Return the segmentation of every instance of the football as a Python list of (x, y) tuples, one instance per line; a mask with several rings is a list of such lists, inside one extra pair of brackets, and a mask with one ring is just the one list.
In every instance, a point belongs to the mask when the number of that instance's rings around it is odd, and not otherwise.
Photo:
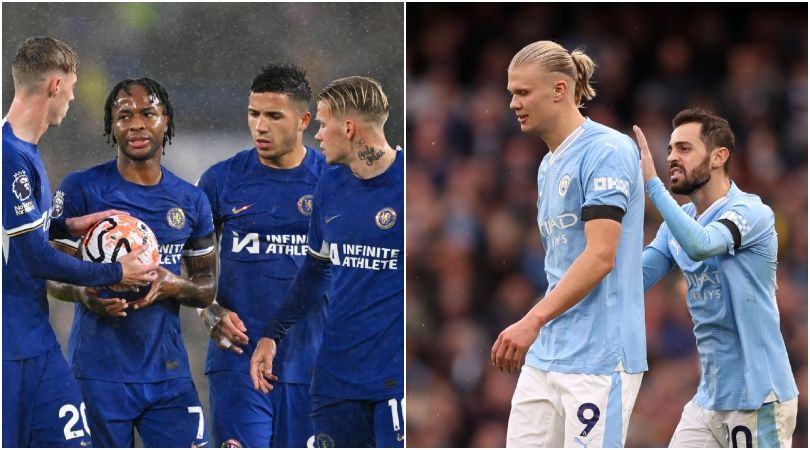
[[(103, 263), (112, 263), (130, 252), (146, 246), (147, 250), (137, 258), (144, 264), (159, 263), (158, 243), (153, 231), (143, 221), (128, 215), (114, 215), (101, 220), (90, 228), (83, 239), (81, 252), (82, 260)], [(105, 290), (110, 292), (104, 296), (124, 299), (128, 301), (140, 299), (148, 293), (150, 286), (143, 286), (136, 291), (116, 290), (112, 287)]]

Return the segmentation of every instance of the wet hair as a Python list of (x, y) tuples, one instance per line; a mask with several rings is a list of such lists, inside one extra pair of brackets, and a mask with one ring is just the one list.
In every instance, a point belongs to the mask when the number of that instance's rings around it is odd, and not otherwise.
[(172, 137), (174, 136), (174, 126), (175, 122), (173, 114), (173, 107), (166, 89), (162, 85), (156, 81), (146, 77), (136, 79), (127, 79), (123, 80), (113, 87), (106, 100), (104, 114), (104, 134), (107, 138), (107, 143), (112, 142), (112, 146), (116, 145), (117, 141), (112, 132), (112, 109), (118, 95), (122, 90), (129, 95), (131, 95), (130, 86), (135, 85), (139, 85), (145, 88), (150, 95), (156, 97), (164, 108), (165, 112), (169, 119), (168, 127), (163, 139), (163, 144), (164, 148), (167, 143), (171, 144)]
[(329, 109), (333, 115), (339, 116), (351, 112), (358, 113), (370, 120), (383, 125), (389, 116), (389, 105), (388, 100), (379, 82), (371, 78), (359, 76), (353, 76), (335, 80), (329, 83), (318, 95), (318, 101), (324, 103)]
[(291, 64), (285, 64), (281, 65), (273, 64), (268, 64), (262, 68), (260, 73), (255, 76), (252, 81), (251, 88), (251, 93), (262, 93), (267, 92), (285, 94), (291, 99), (302, 105), (305, 111), (312, 97), (312, 92), (309, 84), (307, 80), (305, 71)]
[(595, 89), (591, 86), (590, 81), (596, 66), (592, 59), (584, 53), (583, 49), (579, 48), (570, 53), (560, 45), (552, 41), (538, 41), (523, 47), (513, 58), (509, 66), (509, 70), (525, 66), (529, 64), (537, 64), (546, 71), (563, 74), (575, 80), (574, 98), (577, 106), (582, 107), (585, 101), (593, 99), (596, 95)]
[(18, 49), (12, 67), (12, 72), (15, 88), (30, 88), (37, 82), (42, 80), (45, 74), (54, 70), (60, 70), (66, 74), (78, 72), (78, 56), (65, 42), (49, 37), (34, 37), (27, 39)]
[[(730, 154), (733, 150), (735, 143), (735, 137), (728, 121), (702, 108), (691, 108), (680, 111), (673, 119), (672, 124), (673, 128), (689, 123), (701, 123), (700, 138), (706, 146), (707, 151), (722, 147), (728, 148)], [(730, 156), (724, 164), (724, 173), (729, 174)]]

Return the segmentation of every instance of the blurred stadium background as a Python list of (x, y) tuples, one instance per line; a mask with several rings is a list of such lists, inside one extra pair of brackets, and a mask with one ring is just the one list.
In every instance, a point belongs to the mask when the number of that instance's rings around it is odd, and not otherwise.
[[(517, 374), (500, 374), (489, 364), (490, 347), (501, 330), (521, 317), (546, 288), (542, 249), (535, 220), (536, 170), (547, 149), (539, 138), (523, 136), (508, 105), (505, 70), (515, 52), (530, 42), (551, 38), (571, 50), (581, 45), (596, 62), (596, 100), (587, 103), (586, 115), (632, 136), (632, 124), (641, 126), (657, 154), (659, 174), (666, 168), (664, 151), (675, 112), (690, 106), (704, 106), (729, 119), (738, 139), (732, 158), (731, 178), (744, 190), (760, 195), (775, 211), (779, 238), (778, 299), (782, 329), (800, 392), (798, 421), (792, 446), (807, 448), (807, 190), (807, 54), (807, 4), (658, 4), (475, 4), (459, 7), (413, 3), (407, 5), (407, 224), (407, 414), (409, 447), (499, 447), (505, 444), (506, 425)], [(699, 375), (691, 320), (684, 302), (685, 285), (677, 269), (645, 296), (649, 366), (628, 428), (627, 447), (666, 447), (684, 406), (696, 391)], [(644, 242), (650, 242), (662, 219), (648, 203)]]
[[(13, 97), (11, 67), (18, 46), (28, 37), (44, 35), (64, 39), (79, 55), (79, 78), (70, 110), (61, 127), (49, 130), (39, 145), (54, 190), (69, 172), (86, 168), (115, 157), (115, 150), (106, 143), (103, 134), (103, 104), (110, 90), (120, 79), (150, 76), (166, 86), (175, 108), (176, 137), (163, 158), (164, 165), (189, 182), (195, 182), (207, 167), (253, 145), (246, 122), (247, 101), (251, 80), (263, 64), (289, 62), (306, 69), (314, 96), (332, 79), (353, 75), (372, 76), (380, 81), (391, 102), (391, 113), (385, 129), (391, 145), (403, 145), (404, 97), (403, 65), (404, 51), (403, 33), (404, 7), (401, 3), (372, 4), (310, 3), (283, 4), (272, 3), (2, 3), (2, 105), (5, 114)], [(191, 308), (181, 308), (182, 327), (196, 386), (208, 414), (208, 382), (203, 373), (208, 337), (198, 317)], [(73, 305), (51, 300), (51, 319), (64, 350), (73, 314)], [(317, 123), (313, 122), (305, 133), (305, 143), (316, 148)], [(309, 105), (314, 117), (315, 104)]]

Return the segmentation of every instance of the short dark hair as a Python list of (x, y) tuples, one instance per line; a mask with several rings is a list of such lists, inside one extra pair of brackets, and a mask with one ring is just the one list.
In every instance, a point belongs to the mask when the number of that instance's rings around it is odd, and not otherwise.
[(261, 93), (268, 92), (286, 94), (292, 99), (307, 105), (310, 101), (312, 97), (312, 92), (309, 84), (307, 80), (305, 71), (291, 64), (268, 64), (261, 69), (260, 73), (255, 76), (252, 81), (251, 88), (251, 93)]
[[(701, 123), (700, 137), (709, 152), (716, 148), (724, 147), (728, 149), (730, 154), (733, 150), (735, 142), (735, 136), (727, 120), (707, 110), (700, 108), (690, 108), (681, 111), (675, 116), (672, 122), (673, 128), (689, 123)], [(724, 165), (724, 171), (727, 175), (729, 171), (730, 155)]]
[(18, 49), (12, 67), (12, 74), (15, 85), (19, 87), (30, 86), (41, 78), (43, 74), (53, 70), (60, 70), (66, 73), (77, 73), (78, 67), (78, 56), (65, 42), (49, 37), (34, 37), (26, 40)]
[(104, 134), (107, 138), (108, 143), (112, 142), (112, 147), (117, 144), (116, 138), (112, 133), (112, 109), (118, 94), (122, 90), (131, 96), (129, 88), (133, 85), (139, 85), (143, 87), (152, 95), (157, 97), (164, 108), (165, 112), (169, 119), (168, 127), (163, 139), (164, 148), (167, 142), (170, 144), (174, 134), (174, 128), (175, 122), (173, 114), (173, 106), (171, 102), (167, 91), (161, 84), (151, 78), (143, 77), (138, 79), (125, 79), (115, 85), (109, 94), (105, 103)]

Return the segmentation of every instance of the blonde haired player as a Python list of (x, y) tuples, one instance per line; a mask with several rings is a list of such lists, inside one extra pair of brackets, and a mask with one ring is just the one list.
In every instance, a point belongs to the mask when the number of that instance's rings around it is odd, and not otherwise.
[(630, 414), (647, 364), (646, 359), (641, 258), (643, 227), (644, 188), (639, 167), (639, 153), (631, 137), (583, 117), (578, 108), (596, 95), (589, 82), (596, 64), (582, 51), (569, 52), (552, 41), (538, 41), (523, 48), (514, 57), (508, 69), (508, 89), (512, 96), (510, 108), (514, 110), (522, 131), (543, 138), (549, 149), (538, 170), (538, 224), (546, 253), (545, 266), (549, 286), (544, 298), (520, 320), (502, 331), (492, 348), (492, 362), (500, 371), (522, 370), (513, 398), (507, 433), (507, 447), (623, 447)]
[(328, 293), (327, 318), (312, 380), (311, 395), (314, 433), (309, 442), (315, 447), (403, 447), (405, 442), (404, 402), (404, 274), (403, 270), (404, 226), (404, 154), (389, 145), (383, 129), (391, 108), (379, 82), (367, 77), (353, 76), (332, 81), (319, 95), (316, 120), (320, 126), (315, 138), (319, 142), (329, 167), (323, 173), (314, 192), (308, 238), (308, 253), (278, 313), (266, 327), (251, 358), (250, 373), (255, 388), (267, 394), (277, 378), (273, 371), (277, 343), (310, 311), (324, 304)]
[(85, 405), (79, 388), (70, 371), (49, 321), (46, 279), (59, 280), (87, 286), (103, 286), (120, 283), (132, 286), (147, 284), (155, 279), (155, 265), (141, 264), (136, 251), (112, 264), (102, 264), (80, 261), (58, 251), (48, 244), (48, 233), (79, 236), (99, 220), (121, 211), (108, 210), (69, 219), (60, 218), (61, 207), (59, 196), (53, 196), (38, 144), (49, 127), (59, 126), (68, 111), (77, 77), (78, 56), (66, 43), (50, 37), (29, 38), (18, 48), (12, 67), (14, 97), (2, 125), (2, 248), (3, 258), (2, 281), (2, 413), (2, 447), (85, 447), (93, 444), (84, 420)]

